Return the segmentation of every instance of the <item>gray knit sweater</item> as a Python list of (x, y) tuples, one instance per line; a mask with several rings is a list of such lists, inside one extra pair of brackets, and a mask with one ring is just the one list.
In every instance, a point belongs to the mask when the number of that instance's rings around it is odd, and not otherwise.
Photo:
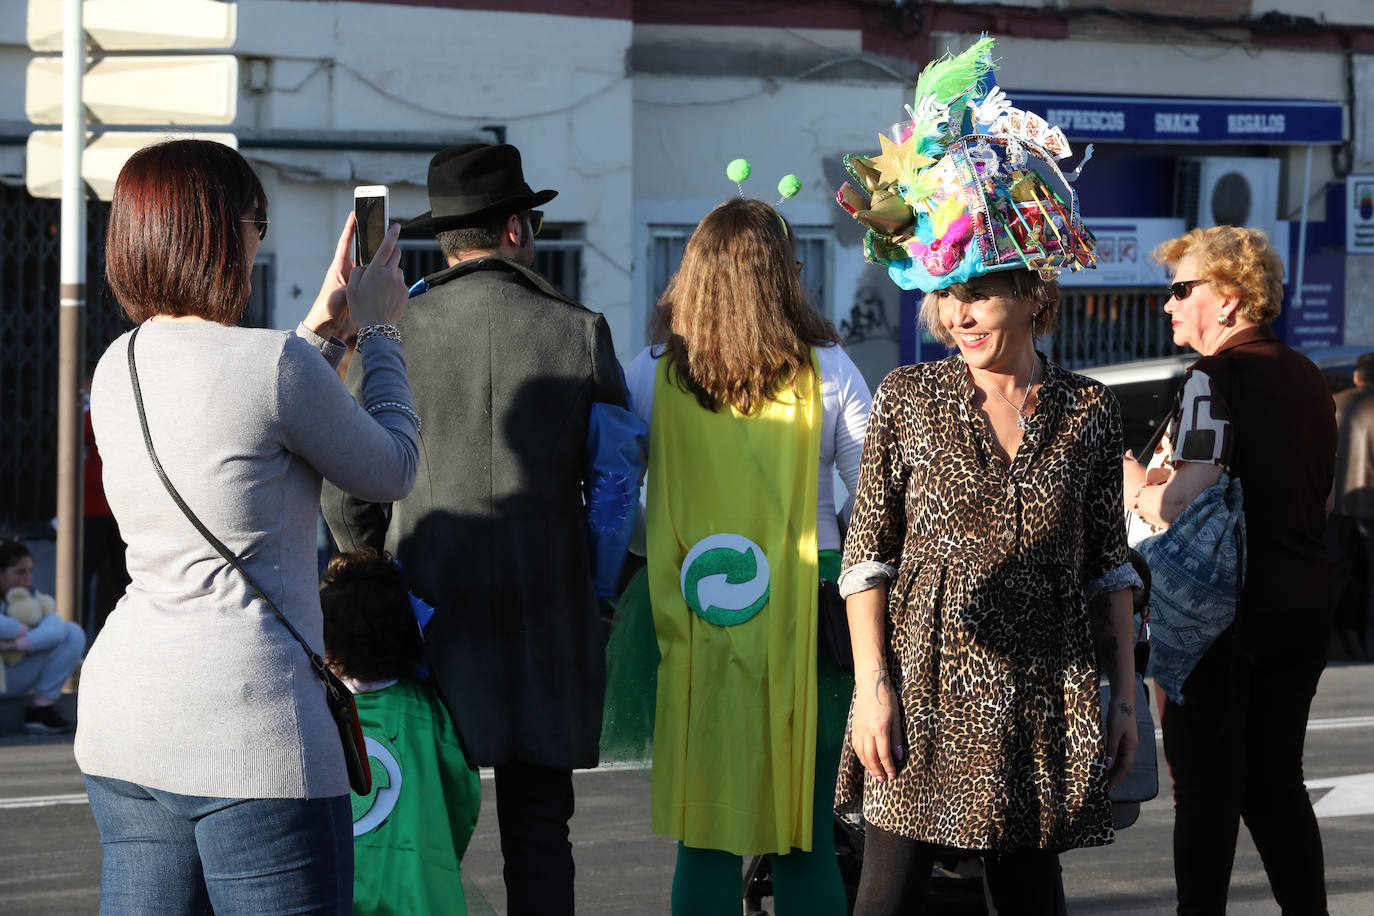
[[(323, 687), (303, 650), (258, 596), (194, 529), (166, 493), (147, 456), (132, 395), (125, 334), (110, 347), (97, 366), (91, 397), (92, 421), (104, 465), (104, 489), (125, 540), (131, 584), (92, 647), (81, 672), (75, 756), (82, 771), (182, 794), (223, 797), (308, 798), (346, 794), (348, 785), (338, 734), (326, 706)], [(336, 359), (335, 349), (302, 328), (295, 334), (198, 322), (151, 322), (140, 332), (135, 353), (153, 444), (172, 483), (206, 526), (234, 553), (316, 651), (324, 654), (316, 569), (316, 534), (322, 476), (362, 499), (389, 503), (406, 495), (415, 481), (418, 431), (407, 413), (389, 407), (370, 415), (350, 395), (323, 352)], [(374, 337), (360, 353), (364, 369), (363, 406), (411, 402), (402, 349), (393, 341)]]

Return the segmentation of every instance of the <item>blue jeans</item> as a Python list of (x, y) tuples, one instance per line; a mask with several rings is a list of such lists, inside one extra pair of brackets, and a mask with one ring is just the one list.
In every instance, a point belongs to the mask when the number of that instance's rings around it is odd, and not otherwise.
[(101, 914), (107, 916), (146, 914), (199, 914), (271, 914), (349, 914), (352, 908), (353, 852), (351, 803), (348, 796), (314, 799), (242, 799), (189, 796), (144, 787), (124, 780), (85, 775), (87, 791), (102, 843)]

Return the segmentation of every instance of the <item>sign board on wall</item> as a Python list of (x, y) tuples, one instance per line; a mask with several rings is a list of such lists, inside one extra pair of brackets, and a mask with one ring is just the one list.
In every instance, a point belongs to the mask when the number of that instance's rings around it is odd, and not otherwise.
[(1010, 98), (1020, 107), (1039, 112), (1052, 124), (1061, 127), (1070, 140), (1207, 144), (1309, 145), (1342, 143), (1345, 138), (1345, 105), (1334, 101), (1090, 95), (1009, 91)]
[(1346, 177), (1346, 226), (1347, 254), (1374, 254), (1374, 174), (1352, 174)]
[(1310, 227), (1304, 266), (1302, 305), (1294, 305), (1294, 288), (1298, 255), (1299, 223), (1282, 221), (1274, 242), (1279, 251), (1289, 253), (1285, 268), (1285, 293), (1282, 313), (1274, 323), (1275, 330), (1285, 342), (1295, 347), (1317, 347), (1342, 346), (1345, 342), (1345, 253), (1338, 245), (1318, 245), (1320, 223)]

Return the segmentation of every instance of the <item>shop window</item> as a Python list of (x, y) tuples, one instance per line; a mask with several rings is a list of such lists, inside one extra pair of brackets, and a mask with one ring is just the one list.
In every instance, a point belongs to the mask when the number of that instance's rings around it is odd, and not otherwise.
[(1162, 310), (1163, 302), (1158, 290), (1133, 288), (1062, 288), (1058, 328), (1046, 342), (1050, 358), (1066, 368), (1075, 369), (1172, 355), (1184, 351), (1173, 343), (1171, 327)]
[(271, 302), (273, 298), (275, 266), (272, 256), (260, 253), (255, 258), (251, 276), (251, 291), (248, 303), (238, 323), (241, 327), (266, 328), (271, 326), (270, 321), (272, 314)]
[[(822, 312), (827, 314), (833, 282), (831, 272), (832, 234), (829, 228), (794, 226), (797, 257), (802, 263), (802, 281), (813, 301)], [(679, 265), (688, 239), (696, 225), (650, 225), (648, 229), (649, 239), (648, 288), (647, 309), (652, 311)]]

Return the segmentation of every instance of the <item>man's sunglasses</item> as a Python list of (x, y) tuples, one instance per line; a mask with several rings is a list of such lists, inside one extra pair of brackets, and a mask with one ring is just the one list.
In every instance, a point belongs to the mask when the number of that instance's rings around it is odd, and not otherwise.
[(1181, 301), (1187, 299), (1195, 286), (1209, 282), (1207, 279), (1194, 279), (1194, 280), (1174, 282), (1165, 288), (1169, 297)]
[(544, 219), (544, 215), (543, 211), (537, 210), (529, 210), (526, 215), (530, 223), (533, 235), (537, 237), (540, 233)]
[(256, 216), (252, 218), (241, 218), (241, 222), (253, 224), (256, 227), (259, 239), (264, 240), (267, 233), (270, 221), (266, 216)]

